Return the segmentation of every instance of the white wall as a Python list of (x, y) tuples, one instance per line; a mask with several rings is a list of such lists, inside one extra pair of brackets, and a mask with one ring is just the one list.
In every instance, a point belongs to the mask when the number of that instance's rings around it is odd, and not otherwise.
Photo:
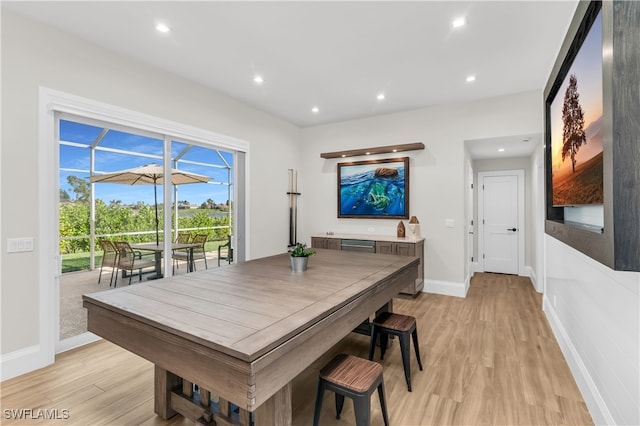
[(530, 167), (531, 173), (531, 192), (532, 230), (530, 236), (533, 253), (531, 264), (531, 273), (530, 277), (535, 287), (538, 292), (544, 292), (544, 278), (545, 274), (544, 269), (544, 243), (545, 203), (544, 162), (544, 148), (542, 144), (533, 152), (530, 159), (531, 161)]
[[(467, 181), (464, 150), (464, 140), (542, 132), (541, 93), (534, 91), (469, 103), (437, 106), (406, 112), (303, 129), (302, 168), (304, 186), (301, 190), (304, 218), (301, 222), (300, 236), (308, 239), (310, 234), (329, 231), (352, 233), (395, 234), (398, 220), (337, 219), (336, 203), (337, 191), (336, 163), (344, 161), (356, 161), (366, 159), (362, 157), (327, 160), (320, 158), (320, 153), (355, 148), (361, 148), (423, 141), (426, 150), (401, 153), (392, 156), (410, 156), (410, 215), (416, 215), (421, 224), (421, 231), (425, 239), (425, 287), (444, 285), (464, 291), (466, 265), (465, 248), (467, 236), (465, 224), (465, 186)], [(454, 218), (455, 228), (445, 228), (445, 218)], [(381, 155), (373, 158), (389, 158), (393, 155)]]
[(249, 204), (255, 213), (250, 215), (251, 245), (248, 249), (250, 257), (259, 257), (285, 251), (288, 235), (287, 168), (298, 168), (300, 129), (288, 123), (251, 108), (204, 87), (115, 54), (3, 9), (2, 14), (2, 95), (2, 127), (1, 192), (2, 220), (0, 232), (2, 272), (1, 351), (3, 355), (31, 348), (39, 349), (39, 272), (37, 267), (41, 242), (36, 239), (34, 252), (6, 254), (6, 238), (36, 236), (39, 210), (53, 207), (40, 205), (38, 197), (38, 90), (40, 86), (249, 141)]
[(640, 419), (640, 272), (616, 272), (595, 261), (552, 237), (545, 235), (546, 261), (546, 287), (543, 305), (550, 323), (596, 424), (639, 425)]

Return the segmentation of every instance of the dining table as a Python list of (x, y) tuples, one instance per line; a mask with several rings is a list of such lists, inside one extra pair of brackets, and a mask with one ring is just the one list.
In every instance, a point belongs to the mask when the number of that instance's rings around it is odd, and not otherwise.
[[(149, 243), (130, 243), (130, 247), (135, 250), (150, 251), (154, 253), (155, 269), (155, 276), (149, 278), (152, 279), (163, 278), (162, 269), (162, 254), (164, 250), (164, 243), (162, 242), (158, 244), (151, 242)], [(199, 246), (201, 244), (189, 243), (179, 243), (171, 242), (171, 248), (172, 252), (175, 250), (186, 250), (188, 254), (187, 268), (190, 273), (194, 271), (193, 249)]]
[[(154, 411), (163, 420), (179, 414), (199, 424), (225, 424), (288, 425), (292, 424), (292, 380), (378, 310), (392, 308), (391, 300), (417, 278), (420, 260), (416, 257), (317, 249), (305, 272), (292, 272), (288, 252), (216, 268), (91, 294), (83, 294), (83, 304), (88, 313), (88, 330), (154, 363)], [(238, 407), (237, 419), (229, 408), (231, 403)], [(219, 402), (215, 410), (210, 402), (212, 398)]]

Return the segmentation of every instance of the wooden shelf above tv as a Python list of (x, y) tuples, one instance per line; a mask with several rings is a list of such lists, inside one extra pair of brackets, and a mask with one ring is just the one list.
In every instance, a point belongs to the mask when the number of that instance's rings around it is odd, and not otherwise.
[(320, 156), (325, 159), (350, 157), (389, 153), (393, 153), (416, 150), (421, 150), (425, 148), (425, 145), (421, 142), (417, 142), (415, 143), (403, 144), (366, 148), (361, 148), (357, 149), (333, 152), (321, 153)]

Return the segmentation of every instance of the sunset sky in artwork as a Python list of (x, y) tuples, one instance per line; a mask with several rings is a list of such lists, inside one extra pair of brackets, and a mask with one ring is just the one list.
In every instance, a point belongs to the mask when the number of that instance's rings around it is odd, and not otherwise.
[(561, 157), (562, 145), (562, 109), (565, 95), (569, 82), (569, 75), (575, 75), (577, 79), (577, 88), (579, 95), (579, 102), (584, 113), (585, 123), (584, 127), (588, 142), (580, 147), (576, 157), (576, 167), (602, 151), (602, 126), (603, 104), (602, 71), (602, 14), (599, 13), (562, 84), (550, 108), (552, 148), (552, 171), (554, 175), (560, 175), (571, 169), (571, 160), (568, 156), (563, 162)]

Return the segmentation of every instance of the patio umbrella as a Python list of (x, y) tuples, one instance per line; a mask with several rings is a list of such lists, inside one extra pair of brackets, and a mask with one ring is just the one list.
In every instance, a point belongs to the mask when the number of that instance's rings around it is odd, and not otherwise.
[[(153, 184), (154, 188), (155, 219), (156, 231), (156, 244), (159, 244), (159, 225), (157, 195), (157, 184), (164, 184), (164, 170), (162, 166), (157, 164), (148, 164), (140, 167), (96, 175), (90, 178), (91, 183), (115, 183), (133, 185), (149, 185)], [(205, 183), (209, 181), (209, 177), (176, 169), (171, 169), (171, 184), (178, 185), (196, 183)]]

